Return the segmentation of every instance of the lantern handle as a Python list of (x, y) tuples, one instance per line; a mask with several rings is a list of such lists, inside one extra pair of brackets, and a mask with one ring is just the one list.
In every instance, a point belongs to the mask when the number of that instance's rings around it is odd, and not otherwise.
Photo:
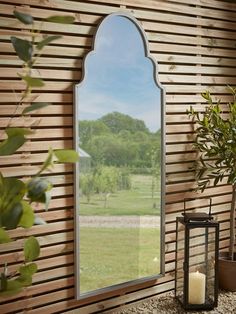
[[(196, 200), (196, 198), (184, 198), (184, 216), (186, 213), (186, 201)], [(209, 207), (209, 217), (211, 217), (211, 212), (212, 202), (212, 198), (210, 197), (206, 197), (203, 199), (209, 199), (210, 200)]]

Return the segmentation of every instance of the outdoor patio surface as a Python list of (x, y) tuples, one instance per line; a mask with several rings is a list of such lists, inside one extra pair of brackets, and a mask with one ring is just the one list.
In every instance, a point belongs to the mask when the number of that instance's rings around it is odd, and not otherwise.
[(133, 313), (144, 314), (177, 314), (182, 313), (197, 314), (201, 313), (208, 314), (236, 314), (236, 293), (221, 291), (219, 297), (218, 307), (211, 311), (197, 311), (199, 312), (191, 311), (184, 311), (181, 307), (178, 301), (174, 299), (174, 293), (168, 293), (159, 297), (152, 298), (147, 301), (140, 302), (136, 307), (131, 307), (120, 311), (114, 311), (109, 313), (114, 314), (129, 314)]

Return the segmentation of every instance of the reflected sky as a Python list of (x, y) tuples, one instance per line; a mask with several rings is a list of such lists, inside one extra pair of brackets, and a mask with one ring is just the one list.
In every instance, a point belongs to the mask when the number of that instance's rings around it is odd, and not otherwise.
[(153, 79), (154, 71), (154, 67), (152, 61), (145, 57), (145, 51), (142, 37), (134, 23), (126, 17), (120, 16), (114, 16), (101, 25), (96, 36), (95, 49), (86, 59), (85, 68), (85, 76), (83, 82), (79, 88), (79, 114), (80, 120), (95, 120), (108, 113), (116, 111), (130, 115), (131, 117), (143, 120), (150, 131), (155, 132), (160, 128), (160, 90)]

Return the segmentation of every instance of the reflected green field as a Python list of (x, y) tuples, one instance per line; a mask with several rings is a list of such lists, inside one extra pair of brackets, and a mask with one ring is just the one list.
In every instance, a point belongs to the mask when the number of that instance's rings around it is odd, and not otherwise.
[(80, 215), (94, 215), (96, 216), (109, 215), (160, 215), (160, 188), (155, 181), (155, 186), (154, 193), (152, 193), (152, 175), (132, 175), (131, 178), (132, 188), (129, 190), (124, 190), (109, 194), (105, 208), (105, 196), (103, 195), (94, 194), (91, 199), (90, 203), (87, 203), (86, 197), (82, 196), (80, 199)]
[(112, 285), (148, 276), (157, 275), (160, 271), (160, 232), (158, 228), (108, 228), (80, 227), (80, 285), (82, 293)]

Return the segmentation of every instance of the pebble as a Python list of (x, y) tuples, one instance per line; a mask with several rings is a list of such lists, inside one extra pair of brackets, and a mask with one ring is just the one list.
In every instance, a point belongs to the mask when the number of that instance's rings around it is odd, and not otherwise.
[(170, 293), (144, 301), (136, 306), (132, 306), (132, 307), (117, 311), (109, 312), (116, 314), (171, 314), (179, 314), (183, 313), (190, 314), (236, 314), (236, 292), (229, 292), (221, 291), (219, 294), (218, 307), (213, 310), (209, 311), (184, 311), (178, 301), (174, 298), (174, 294)]

